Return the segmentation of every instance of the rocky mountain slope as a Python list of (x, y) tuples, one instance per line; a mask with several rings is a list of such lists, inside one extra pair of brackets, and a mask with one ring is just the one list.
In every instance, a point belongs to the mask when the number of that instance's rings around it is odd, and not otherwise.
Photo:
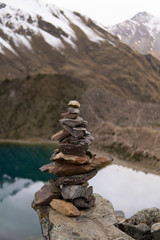
[(0, 59), (0, 117), (0, 138), (27, 139), (48, 139), (59, 128), (58, 121), (61, 112), (65, 111), (65, 107), (69, 100), (74, 99), (79, 100), (82, 105), (81, 110), (82, 116), (90, 122), (89, 129), (95, 137), (99, 147), (104, 150), (111, 151), (116, 151), (120, 156), (121, 152), (124, 158), (132, 155), (134, 160), (140, 159), (145, 151), (155, 157), (155, 164), (159, 164), (160, 153), (159, 149), (160, 139), (160, 113), (159, 109), (160, 97), (160, 62), (150, 55), (141, 55), (122, 43), (115, 37), (107, 32), (104, 28), (90, 19), (79, 14), (60, 9), (52, 5), (45, 5), (42, 1), (31, 0), (35, 3), (35, 7), (31, 8), (29, 4), (26, 6), (15, 5), (23, 2), (16, 0), (13, 7), (10, 0), (6, 0), (0, 7), (0, 44), (1, 48)]
[[(46, 4), (41, 0), (31, 0), (27, 1), (27, 4), (20, 1), (14, 1), (8, 0), (0, 4), (0, 71), (0, 79), (8, 78), (12, 79), (18, 76), (19, 77), (30, 74), (42, 73), (73, 72), (73, 63), (75, 68), (80, 66), (80, 72), (83, 72), (83, 67), (87, 64), (83, 58), (88, 55), (87, 52), (91, 48), (97, 47), (107, 40), (108, 45), (114, 44), (111, 40), (115, 41), (113, 37), (109, 36), (105, 30), (86, 17), (66, 10), (60, 9), (53, 5)], [(78, 61), (74, 61), (77, 59), (78, 57)]]
[(160, 18), (158, 18), (146, 12), (140, 12), (130, 19), (118, 24), (106, 28), (109, 32), (115, 35), (124, 43), (128, 45), (133, 49), (143, 54), (151, 54), (159, 59), (160, 59)]

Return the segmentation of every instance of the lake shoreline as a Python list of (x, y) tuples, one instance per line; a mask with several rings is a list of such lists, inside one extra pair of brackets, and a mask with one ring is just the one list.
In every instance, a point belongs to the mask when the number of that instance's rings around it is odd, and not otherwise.
[[(157, 168), (157, 165), (149, 160), (145, 159), (138, 162), (134, 161), (131, 161), (123, 160), (113, 155), (109, 154), (107, 155), (109, 155), (113, 157), (113, 160), (114, 158), (113, 164), (119, 165), (125, 167), (131, 168), (134, 170), (138, 171), (142, 171), (146, 173), (152, 173), (150, 174), (160, 175), (160, 162)], [(47, 145), (55, 145), (59, 143), (57, 141), (53, 141), (48, 139), (44, 140), (36, 139), (25, 140), (19, 139), (0, 139), (0, 144), (6, 143), (7, 144), (32, 144), (39, 145), (43, 144)], [(108, 153), (106, 152), (97, 150), (97, 149), (91, 147), (90, 149), (97, 154), (106, 154)]]

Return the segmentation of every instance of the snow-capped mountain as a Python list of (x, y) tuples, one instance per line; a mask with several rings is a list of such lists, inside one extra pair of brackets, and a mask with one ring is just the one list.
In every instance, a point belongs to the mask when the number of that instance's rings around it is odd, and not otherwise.
[(54, 5), (50, 4), (46, 4), (43, 0), (29, 0), (25, 1), (15, 0), (16, 1), (8, 0), (0, 2), (0, 54), (1, 68), (3, 64), (3, 71), (0, 75), (1, 78), (6, 77), (12, 78), (16, 76), (21, 76), (25, 71), (25, 74), (36, 73), (40, 71), (47, 73), (54, 73), (61, 67), (66, 60), (66, 56), (72, 56), (83, 52), (89, 43), (94, 44), (98, 46), (107, 41), (110, 44), (116, 45), (117, 40), (107, 33), (103, 27), (88, 18), (77, 13), (69, 11), (64, 9), (60, 9)]
[(117, 36), (124, 43), (128, 45), (135, 50), (143, 54), (151, 54), (156, 57), (160, 59), (160, 18), (156, 18), (156, 17), (146, 12), (140, 12), (137, 14), (129, 20), (127, 20), (119, 24), (112, 26), (106, 28), (109, 32)]

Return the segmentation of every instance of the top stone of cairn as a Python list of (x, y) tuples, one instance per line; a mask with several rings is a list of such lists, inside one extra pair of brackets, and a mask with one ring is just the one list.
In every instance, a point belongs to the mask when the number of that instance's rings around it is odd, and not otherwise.
[(69, 100), (68, 106), (71, 107), (76, 108), (80, 108), (80, 103), (79, 102), (75, 100), (71, 100), (70, 102)]

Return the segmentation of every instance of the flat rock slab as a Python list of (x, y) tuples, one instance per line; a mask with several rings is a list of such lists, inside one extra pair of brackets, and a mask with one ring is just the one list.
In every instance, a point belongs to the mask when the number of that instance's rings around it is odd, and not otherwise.
[(79, 216), (80, 214), (79, 210), (75, 207), (72, 203), (64, 201), (64, 200), (57, 199), (53, 199), (50, 203), (50, 206), (59, 213), (63, 214), (61, 215), (70, 216)]
[(95, 156), (90, 164), (79, 165), (79, 166), (71, 164), (66, 164), (52, 163), (45, 165), (40, 168), (40, 171), (45, 172), (51, 173), (57, 175), (58, 177), (65, 176), (69, 176), (86, 173), (91, 171), (95, 169), (99, 169), (111, 163), (113, 160), (112, 158), (103, 156)]
[[(96, 200), (95, 207), (89, 209), (81, 210), (80, 212), (80, 216), (76, 217), (66, 217), (49, 207), (48, 208), (42, 207), (35, 208), (39, 216), (42, 232), (43, 236), (45, 240), (53, 240), (57, 239), (64, 240), (134, 240), (129, 236), (124, 233), (115, 227), (116, 219), (114, 215), (114, 210), (112, 204), (107, 200), (103, 198), (96, 194)], [(44, 211), (47, 216), (45, 217)]]
[(56, 180), (55, 183), (56, 186), (65, 185), (81, 184), (86, 182), (92, 178), (97, 174), (97, 170), (95, 170), (88, 172), (89, 173), (75, 175), (67, 177), (67, 176), (65, 177), (61, 177)]
[(69, 132), (65, 131), (66, 130), (62, 130), (52, 136), (51, 139), (54, 141), (61, 141), (67, 137), (71, 136), (70, 135)]
[(64, 118), (59, 120), (60, 124), (64, 124), (71, 127), (75, 127), (82, 124), (84, 123), (82, 122), (86, 123), (86, 121), (82, 120), (84, 119), (78, 116), (76, 119), (72, 119)]
[(49, 204), (51, 200), (55, 198), (59, 198), (60, 196), (60, 189), (54, 185), (53, 181), (52, 184), (48, 183), (44, 185), (43, 185), (41, 189), (35, 193), (34, 203), (37, 205), (45, 205)]
[(80, 164), (85, 164), (91, 162), (91, 157), (90, 159), (89, 155), (84, 155), (83, 157), (74, 155), (64, 154), (61, 152), (57, 154), (53, 159), (53, 161), (61, 163), (65, 163)]
[(76, 138), (82, 138), (90, 134), (86, 129), (87, 128), (81, 127), (72, 127), (65, 124), (62, 124), (62, 127), (73, 136)]
[(73, 114), (66, 112), (68, 113), (62, 113), (61, 115), (63, 118), (74, 119), (78, 117), (78, 114), (76, 113), (71, 113)]

